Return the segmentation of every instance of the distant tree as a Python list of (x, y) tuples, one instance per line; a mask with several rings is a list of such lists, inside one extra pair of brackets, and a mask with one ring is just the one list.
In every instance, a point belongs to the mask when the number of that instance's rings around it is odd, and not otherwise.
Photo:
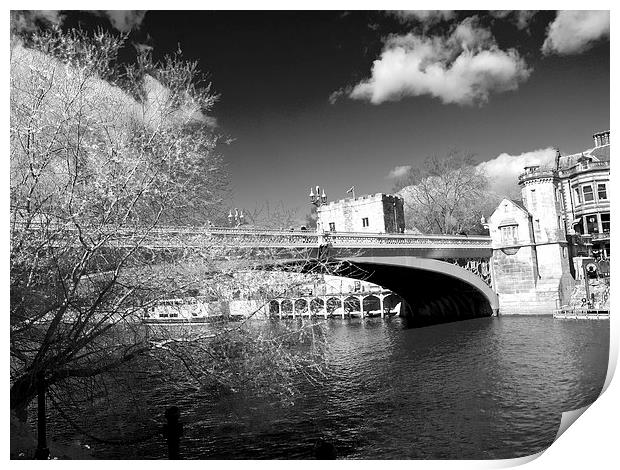
[(305, 226), (309, 229), (316, 229), (317, 227), (318, 217), (318, 213), (317, 208), (313, 203), (310, 207), (310, 211), (306, 214), (305, 221)]
[(283, 201), (274, 202), (265, 200), (263, 203), (258, 203), (252, 208), (244, 209), (245, 222), (251, 226), (273, 229), (283, 229), (287, 230), (291, 228), (300, 229), (300, 222), (297, 210), (286, 206)]
[(484, 233), (480, 221), (481, 216), (490, 212), (497, 204), (498, 198), (489, 191), (489, 183), (486, 175), (477, 168), (472, 155), (458, 152), (451, 152), (445, 158), (433, 157), (428, 158), (421, 167), (411, 169), (396, 182), (395, 189), (404, 197), (405, 219), (407, 228), (416, 228), (425, 233), (460, 234)]

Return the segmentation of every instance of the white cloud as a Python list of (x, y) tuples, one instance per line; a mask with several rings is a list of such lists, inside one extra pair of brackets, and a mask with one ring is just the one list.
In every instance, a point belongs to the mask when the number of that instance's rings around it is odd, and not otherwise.
[[(370, 78), (359, 83), (346, 92), (350, 98), (365, 100), (377, 105), (386, 101), (396, 101), (408, 96), (429, 95), (438, 98), (444, 103), (454, 103), (462, 105), (480, 104), (488, 101), (490, 94), (516, 90), (521, 82), (528, 78), (531, 71), (515, 49), (501, 50), (489, 30), (478, 26), (476, 17), (468, 17), (447, 36), (427, 36), (410, 33), (406, 35), (392, 36), (387, 39), (380, 57), (373, 62)], [(332, 99), (337, 97), (337, 92)]]
[(404, 176), (411, 169), (411, 165), (405, 165), (401, 166), (397, 166), (392, 169), (389, 173), (387, 177), (390, 178), (396, 178)]
[(503, 153), (492, 159), (478, 164), (477, 168), (483, 171), (487, 176), (489, 180), (491, 190), (500, 195), (507, 195), (514, 194), (517, 186), (517, 178), (519, 174), (523, 173), (525, 167), (531, 165), (539, 165), (542, 167), (550, 167), (554, 165), (556, 152), (553, 148), (546, 148), (523, 153), (519, 155), (511, 155), (507, 153)]
[(388, 12), (388, 13), (397, 17), (403, 22), (416, 21), (430, 24), (434, 24), (442, 21), (446, 21), (454, 18), (455, 14), (454, 10), (397, 10)]
[(610, 13), (608, 10), (596, 11), (574, 11), (560, 11), (548, 28), (547, 35), (541, 50), (546, 55), (554, 54), (567, 55), (580, 53), (592, 47), (594, 42), (605, 37), (609, 37), (610, 31)]

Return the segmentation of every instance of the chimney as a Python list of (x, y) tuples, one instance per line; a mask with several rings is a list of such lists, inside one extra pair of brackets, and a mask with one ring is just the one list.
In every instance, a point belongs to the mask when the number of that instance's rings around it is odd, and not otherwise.
[(609, 145), (610, 143), (610, 131), (608, 130), (609, 131), (598, 132), (593, 135), (595, 147), (599, 147), (605, 145)]

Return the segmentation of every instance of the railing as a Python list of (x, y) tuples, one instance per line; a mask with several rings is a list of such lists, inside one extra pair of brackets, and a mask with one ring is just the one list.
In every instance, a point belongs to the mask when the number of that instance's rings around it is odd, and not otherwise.
[(538, 169), (536, 170), (532, 170), (521, 173), (518, 177), (518, 181), (521, 182), (534, 178), (557, 178), (558, 174), (556, 170), (550, 169)]
[(592, 241), (593, 240), (599, 240), (610, 239), (610, 233), (609, 231), (607, 232), (599, 233), (595, 233), (591, 234)]
[[(110, 245), (129, 244), (135, 240), (144, 238), (141, 244), (156, 247), (205, 247), (218, 245), (248, 247), (296, 248), (317, 247), (324, 244), (329, 244), (334, 247), (351, 248), (378, 247), (427, 248), (491, 248), (491, 239), (487, 236), (439, 235), (340, 232), (326, 232), (322, 233), (300, 230), (284, 230), (216, 227), (159, 227), (151, 229), (104, 227), (83, 228), (83, 231), (92, 235), (113, 235), (110, 239)], [(78, 231), (74, 228), (68, 227), (58, 230), (71, 233)], [(30, 230), (45, 230), (43, 226), (31, 226)]]
[(561, 170), (559, 171), (559, 175), (562, 177), (570, 176), (577, 173), (590, 170), (601, 169), (610, 169), (610, 162), (597, 162), (591, 161), (584, 165), (580, 163), (570, 168)]

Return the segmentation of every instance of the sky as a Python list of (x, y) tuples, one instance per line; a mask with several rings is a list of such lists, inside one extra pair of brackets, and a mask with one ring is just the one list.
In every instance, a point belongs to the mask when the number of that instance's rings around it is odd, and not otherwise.
[(411, 166), (418, 166), (429, 156), (441, 157), (454, 150), (473, 154), (499, 190), (512, 182), (522, 167), (535, 161), (543, 163), (553, 158), (555, 146), (567, 155), (592, 147), (592, 133), (610, 128), (610, 77), (609, 12), (451, 11), (279, 11), (153, 11), (37, 12), (44, 21), (59, 22), (65, 27), (104, 28), (128, 33), (129, 43), (152, 47), (156, 58), (181, 48), (187, 59), (197, 59), (221, 98), (213, 112), (219, 129), (233, 140), (221, 150), (227, 162), (234, 194), (229, 206), (250, 209), (269, 201), (297, 210), (301, 217), (309, 210), (308, 195), (311, 186), (320, 185), (332, 201), (347, 197), (346, 190), (355, 185), (356, 195), (393, 191), (395, 179)]

